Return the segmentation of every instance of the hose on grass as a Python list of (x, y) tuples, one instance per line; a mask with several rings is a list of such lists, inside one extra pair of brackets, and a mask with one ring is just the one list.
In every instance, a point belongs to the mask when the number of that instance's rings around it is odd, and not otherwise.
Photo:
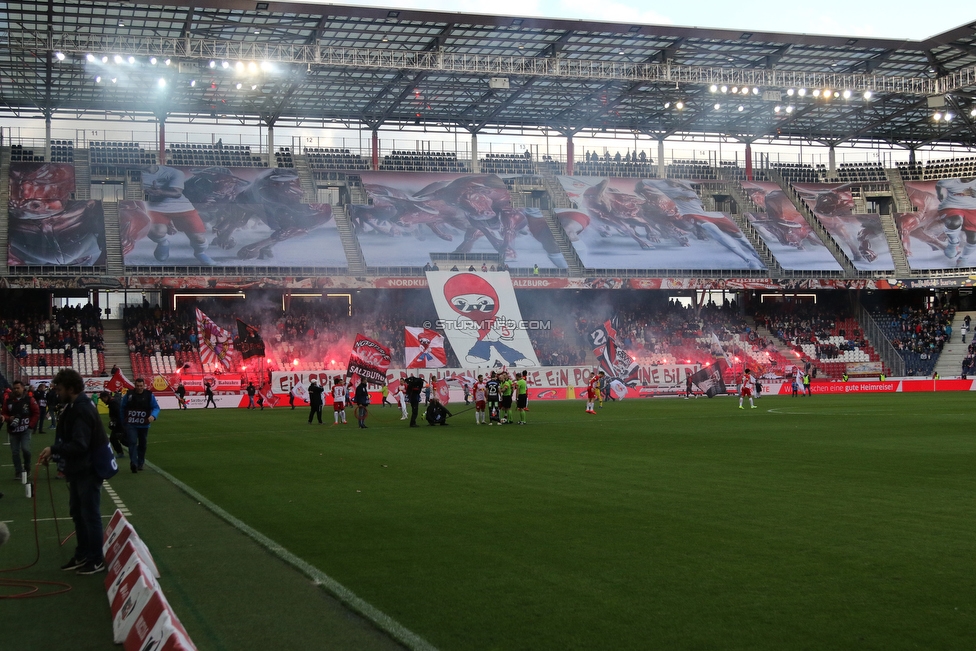
[[(28, 579), (1, 578), (0, 587), (20, 590), (13, 594), (1, 594), (0, 599), (17, 599), (49, 597), (67, 593), (72, 589), (71, 585), (62, 582)], [(4, 574), (26, 570), (37, 564), (40, 558), (40, 552), (39, 531), (37, 513), (38, 509), (37, 492), (37, 479), (41, 463), (36, 463), (32, 479), (32, 492), (31, 496), (33, 513), (35, 552), (34, 559), (29, 563), (19, 567), (0, 569), (0, 574)], [(49, 468), (44, 465), (54, 522), (59, 546), (63, 546), (74, 535), (74, 531), (61, 541), (57, 520), (53, 495), (53, 490)], [(41, 592), (46, 585), (49, 591)]]

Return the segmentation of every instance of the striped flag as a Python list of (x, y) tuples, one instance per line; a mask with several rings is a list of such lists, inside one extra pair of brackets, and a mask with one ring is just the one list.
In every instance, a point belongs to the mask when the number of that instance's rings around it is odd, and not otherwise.
[(209, 364), (213, 367), (220, 365), (227, 369), (231, 367), (231, 355), (233, 351), (233, 337), (230, 332), (220, 327), (197, 307), (196, 313), (198, 340), (201, 362), (205, 365)]

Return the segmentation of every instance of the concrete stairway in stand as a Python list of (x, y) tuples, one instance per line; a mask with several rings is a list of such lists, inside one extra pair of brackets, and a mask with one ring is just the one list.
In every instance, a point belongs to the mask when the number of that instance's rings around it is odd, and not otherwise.
[[(962, 362), (967, 353), (969, 345), (973, 342), (973, 335), (972, 328), (976, 326), (976, 312), (957, 312), (952, 323), (952, 336), (950, 341), (945, 344), (934, 370), (944, 379), (960, 377)], [(967, 315), (971, 317), (971, 330), (966, 336), (966, 342), (962, 343), (962, 331), (964, 320)]]
[(103, 337), (105, 365), (108, 371), (116, 364), (130, 381), (134, 379), (124, 326), (122, 319), (103, 320)]

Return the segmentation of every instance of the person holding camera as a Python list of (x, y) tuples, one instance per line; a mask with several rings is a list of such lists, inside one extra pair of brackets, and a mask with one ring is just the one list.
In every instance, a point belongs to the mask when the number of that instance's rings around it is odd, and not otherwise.
[(410, 403), (411, 407), (411, 414), (410, 427), (419, 427), (416, 423), (421, 395), (424, 389), (425, 382), (422, 376), (418, 377), (412, 375), (405, 380), (407, 399)]

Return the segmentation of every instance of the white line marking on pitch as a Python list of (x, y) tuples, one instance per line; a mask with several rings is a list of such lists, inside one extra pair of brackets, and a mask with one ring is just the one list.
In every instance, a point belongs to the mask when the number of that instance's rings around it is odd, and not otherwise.
[(111, 486), (106, 480), (103, 484), (105, 490), (122, 514), (126, 516), (131, 516), (131, 513)]

